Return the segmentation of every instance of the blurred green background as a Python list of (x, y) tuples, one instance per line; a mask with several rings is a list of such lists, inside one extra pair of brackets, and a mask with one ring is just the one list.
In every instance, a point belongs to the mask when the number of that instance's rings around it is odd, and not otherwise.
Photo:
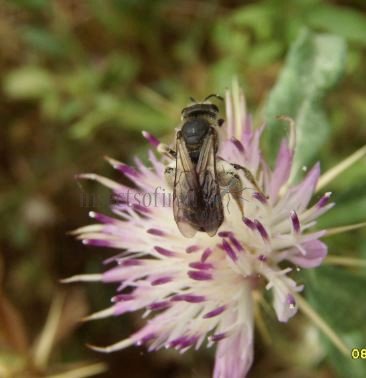
[[(145, 157), (146, 144), (141, 135), (141, 130), (147, 130), (170, 142), (182, 108), (191, 96), (199, 99), (210, 93), (223, 93), (235, 75), (245, 91), (249, 109), (259, 122), (265, 117), (271, 125), (276, 114), (296, 113), (303, 100), (310, 98), (307, 124), (312, 125), (301, 142), (305, 152), (314, 142), (310, 136), (320, 135), (320, 143), (301, 160), (308, 163), (320, 158), (323, 169), (329, 168), (366, 143), (366, 90), (366, 5), (364, 0), (163, 1), (135, 0), (2, 0), (0, 4), (0, 118), (0, 377), (82, 377), (109, 368), (100, 377), (156, 378), (210, 377), (213, 352), (205, 350), (181, 355), (167, 351), (150, 354), (138, 347), (110, 355), (100, 355), (85, 348), (86, 343), (106, 345), (126, 336), (139, 325), (140, 319), (135, 315), (80, 325), (79, 320), (86, 313), (108, 307), (114, 288), (96, 284), (61, 286), (59, 278), (85, 272), (100, 272), (102, 261), (111, 251), (82, 246), (66, 233), (88, 222), (88, 209), (80, 205), (81, 190), (88, 189), (107, 199), (108, 191), (97, 185), (76, 182), (73, 175), (83, 172), (95, 172), (121, 180), (103, 160), (105, 154), (128, 163), (136, 153)], [(249, 377), (366, 377), (366, 360), (357, 362), (340, 358), (304, 318), (299, 316), (287, 325), (279, 325), (272, 314), (266, 314), (272, 338), (270, 345), (257, 333), (255, 362)], [(351, 344), (366, 347), (365, 269), (324, 268), (323, 274), (306, 276), (314, 305), (328, 309), (323, 316), (342, 311), (341, 321), (327, 319)], [(321, 226), (335, 226), (363, 221), (366, 217), (366, 171), (364, 162), (356, 165), (331, 185), (338, 207), (322, 220)], [(328, 239), (331, 254), (366, 257), (366, 238), (363, 231)], [(331, 57), (326, 64), (333, 76), (318, 75), (319, 61)], [(344, 320), (355, 307), (359, 316), (345, 327)], [(98, 210), (108, 212), (108, 200), (97, 203)], [(304, 74), (309, 82), (300, 85), (295, 79)], [(327, 306), (326, 300), (332, 289), (335, 300)], [(306, 86), (324, 80), (313, 92)], [(281, 72), (294, 76), (289, 83)], [(313, 32), (328, 33), (319, 38)], [(318, 123), (326, 126), (319, 132)], [(285, 99), (278, 100), (281, 90)]]

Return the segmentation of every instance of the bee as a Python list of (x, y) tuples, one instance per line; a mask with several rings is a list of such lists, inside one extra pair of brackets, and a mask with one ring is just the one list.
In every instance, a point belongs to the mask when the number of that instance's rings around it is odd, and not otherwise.
[(241, 195), (243, 188), (242, 180), (236, 171), (243, 170), (247, 179), (260, 191), (251, 172), (244, 167), (235, 164), (231, 164), (217, 157), (219, 142), (219, 135), (218, 131), (224, 121), (219, 115), (219, 107), (208, 100), (213, 97), (223, 100), (220, 96), (213, 94), (208, 96), (201, 102), (196, 102), (193, 98), (191, 104), (183, 109), (181, 113), (181, 124), (176, 133), (175, 144), (175, 150), (164, 144), (158, 145), (158, 150), (172, 160), (165, 170), (165, 177), (169, 186), (173, 188), (173, 211), (175, 221), (182, 235), (189, 238), (194, 236), (197, 231), (207, 233), (210, 237), (214, 236), (224, 220), (224, 213), (221, 189), (223, 188), (232, 195), (238, 205), (243, 216), (244, 212)]

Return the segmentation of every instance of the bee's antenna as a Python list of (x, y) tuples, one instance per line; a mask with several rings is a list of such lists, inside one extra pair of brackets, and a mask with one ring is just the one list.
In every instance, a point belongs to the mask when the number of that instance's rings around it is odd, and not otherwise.
[(211, 98), (214, 97), (222, 101), (224, 101), (223, 97), (219, 95), (215, 94), (211, 94), (209, 95), (203, 100), (206, 101)]
[(192, 97), (189, 97), (190, 101), (194, 102), (194, 103), (198, 102)]

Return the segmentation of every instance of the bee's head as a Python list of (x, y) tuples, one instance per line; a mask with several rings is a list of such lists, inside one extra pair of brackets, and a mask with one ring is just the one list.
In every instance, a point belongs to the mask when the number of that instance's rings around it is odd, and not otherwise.
[(194, 103), (184, 108), (183, 109), (181, 113), (182, 117), (182, 120), (186, 120), (189, 118), (202, 116), (206, 116), (211, 118), (216, 119), (219, 112), (219, 108), (215, 104), (209, 103)]
[(181, 113), (182, 115), (182, 120), (186, 120), (193, 117), (205, 116), (211, 118), (216, 119), (219, 112), (219, 107), (215, 104), (210, 102), (209, 99), (213, 97), (219, 99), (223, 102), (223, 98), (220, 95), (212, 94), (208, 96), (202, 101), (198, 102), (192, 97), (190, 96), (191, 104), (184, 108)]

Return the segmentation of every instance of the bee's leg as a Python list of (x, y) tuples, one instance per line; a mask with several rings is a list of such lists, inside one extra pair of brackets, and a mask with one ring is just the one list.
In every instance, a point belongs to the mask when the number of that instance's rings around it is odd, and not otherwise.
[(173, 161), (167, 166), (166, 167), (164, 171), (164, 174), (166, 182), (170, 189), (173, 189), (174, 187), (175, 175), (176, 170), (175, 165), (175, 161)]
[(176, 152), (167, 145), (162, 143), (160, 143), (157, 147), (158, 152), (166, 156), (171, 159), (176, 159), (177, 154), (176, 153)]
[(254, 186), (257, 191), (258, 192), (262, 194), (263, 196), (267, 198), (267, 197), (260, 188), (255, 179), (253, 175), (250, 170), (240, 165), (231, 163), (229, 164), (236, 170), (242, 170), (244, 173), (246, 179)]
[(220, 162), (217, 167), (217, 176), (219, 184), (221, 188), (221, 195), (225, 195), (227, 192), (231, 195), (237, 204), (243, 217), (244, 215), (244, 208), (242, 194), (244, 188), (243, 187), (242, 181), (240, 177), (235, 170), (231, 165), (225, 162)]

